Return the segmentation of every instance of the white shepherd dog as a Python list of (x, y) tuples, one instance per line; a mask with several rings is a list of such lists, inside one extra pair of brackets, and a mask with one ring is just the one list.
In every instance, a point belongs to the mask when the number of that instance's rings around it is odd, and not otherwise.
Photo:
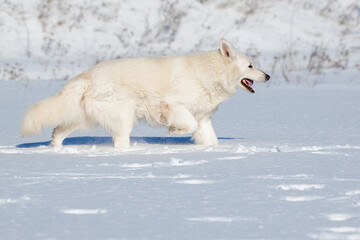
[(55, 126), (52, 137), (52, 145), (61, 146), (64, 139), (75, 130), (83, 130), (93, 126), (101, 125), (112, 134), (115, 148), (128, 148), (130, 144), (130, 136), (134, 123), (139, 119), (145, 119), (152, 125), (164, 126), (169, 129), (169, 133), (182, 134), (191, 133), (196, 144), (218, 146), (218, 140), (212, 126), (211, 117), (217, 109), (219, 104), (237, 92), (238, 86), (249, 92), (254, 93), (252, 86), (253, 81), (264, 82), (269, 80), (270, 76), (254, 67), (251, 61), (244, 55), (240, 53), (225, 39), (220, 39), (220, 50), (181, 56), (168, 56), (156, 58), (133, 58), (112, 60), (101, 63), (85, 71), (68, 82), (58, 94), (34, 104), (26, 112), (21, 123), (21, 131), (22, 137), (41, 133), (42, 127)]

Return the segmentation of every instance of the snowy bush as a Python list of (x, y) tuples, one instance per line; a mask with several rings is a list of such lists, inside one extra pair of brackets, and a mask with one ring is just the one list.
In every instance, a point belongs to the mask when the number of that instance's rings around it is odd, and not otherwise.
[(60, 1), (54, 0), (42, 1), (32, 0), (22, 1), (18, 0), (12, 1), (6, 0), (1, 4), (0, 17), (1, 48), (0, 53), (0, 79), (7, 80), (68, 79), (98, 62), (114, 58), (184, 54), (197, 51), (217, 50), (220, 37), (225, 37), (254, 60), (259, 67), (273, 75), (272, 82), (307, 82), (314, 85), (323, 78), (331, 76), (334, 72), (345, 74), (347, 80), (354, 80), (360, 68), (359, 44), (360, 18), (360, 7), (357, 1), (323, 0), (318, 1), (282, 0), (219, 0), (215, 1), (201, 0), (166, 1), (162, 0), (142, 1), (138, 0), (130, 1), (109, 0), (97, 1)]

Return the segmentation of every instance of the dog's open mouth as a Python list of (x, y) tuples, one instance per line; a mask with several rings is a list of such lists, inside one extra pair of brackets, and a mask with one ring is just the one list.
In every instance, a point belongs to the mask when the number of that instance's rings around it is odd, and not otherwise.
[(252, 80), (245, 78), (241, 80), (241, 84), (243, 87), (243, 88), (252, 93), (255, 93), (254, 89), (251, 87), (253, 84), (253, 80)]

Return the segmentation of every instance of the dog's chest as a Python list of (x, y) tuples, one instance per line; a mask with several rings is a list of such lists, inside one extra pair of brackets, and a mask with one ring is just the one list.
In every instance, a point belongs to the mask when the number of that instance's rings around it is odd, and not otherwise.
[(213, 94), (205, 92), (202, 94), (190, 105), (192, 105), (190, 110), (196, 118), (201, 118), (205, 116), (211, 116), (217, 109), (220, 103), (227, 99), (225, 99), (217, 94)]

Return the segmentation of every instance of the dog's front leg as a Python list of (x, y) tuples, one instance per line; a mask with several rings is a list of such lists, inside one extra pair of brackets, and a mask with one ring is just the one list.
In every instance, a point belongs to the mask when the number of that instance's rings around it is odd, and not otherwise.
[(198, 126), (198, 122), (197, 121), (190, 111), (188, 110), (184, 107), (180, 105), (169, 105), (167, 104), (163, 106), (162, 112), (166, 121), (166, 123), (169, 128), (169, 133), (174, 134), (181, 134), (192, 133), (196, 130)]
[(211, 119), (209, 118), (205, 118), (201, 120), (200, 119), (199, 124), (197, 130), (193, 133), (192, 137), (195, 141), (196, 144), (207, 146), (218, 146), (218, 140), (212, 125)]

